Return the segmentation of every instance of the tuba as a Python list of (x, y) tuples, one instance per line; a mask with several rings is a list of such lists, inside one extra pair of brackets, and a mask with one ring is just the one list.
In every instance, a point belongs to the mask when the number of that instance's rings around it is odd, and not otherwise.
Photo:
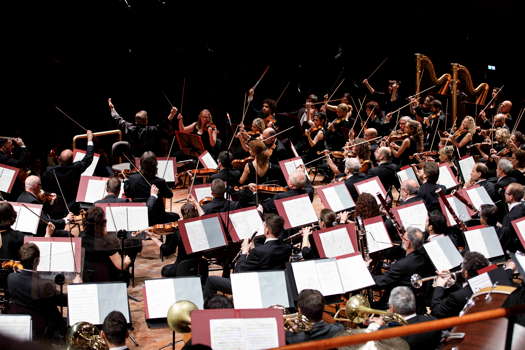
[(441, 95), (445, 95), (448, 87), (452, 78), (450, 74), (446, 73), (441, 76), (438, 79), (435, 72), (434, 66), (430, 58), (422, 54), (416, 53), (416, 95), (419, 95), (420, 91), (421, 80), (424, 70), (428, 72), (430, 80), (433, 85), (441, 86), (437, 93)]
[(183, 333), (191, 333), (191, 312), (199, 309), (196, 305), (190, 301), (186, 300), (179, 300), (170, 307), (168, 311), (167, 317), (167, 321), (169, 328), (176, 332)]
[(382, 315), (383, 319), (388, 323), (392, 322), (396, 322), (402, 325), (406, 325), (407, 323), (405, 319), (400, 315), (396, 313), (380, 310), (372, 309), (367, 299), (362, 294), (358, 294), (353, 296), (347, 301), (345, 309), (346, 314), (346, 318), (337, 317), (343, 309), (339, 309), (334, 316), (334, 320), (344, 322), (350, 322), (356, 324), (361, 324), (366, 320), (372, 315)]
[(71, 326), (68, 330), (66, 336), (67, 350), (105, 350), (109, 349), (108, 345), (100, 335), (99, 331), (93, 324), (86, 322), (78, 322)]

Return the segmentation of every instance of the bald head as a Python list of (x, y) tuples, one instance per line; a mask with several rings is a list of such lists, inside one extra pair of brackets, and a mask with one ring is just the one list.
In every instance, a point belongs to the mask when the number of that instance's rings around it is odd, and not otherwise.
[(512, 108), (512, 102), (508, 100), (504, 100), (500, 105), (499, 110), (500, 113), (510, 113), (510, 112)]
[(58, 160), (60, 165), (68, 165), (73, 163), (73, 154), (72, 150), (68, 149), (66, 149), (61, 152)]
[(275, 139), (274, 137), (271, 137), (276, 134), (276, 131), (272, 128), (267, 128), (263, 130), (262, 135), (263, 139), (265, 144), (269, 145), (273, 143)]
[(369, 128), (365, 130), (364, 134), (364, 138), (365, 140), (369, 140), (374, 138), (377, 137), (378, 133), (376, 129), (374, 128)]
[(505, 124), (506, 117), (505, 114), (499, 113), (495, 115), (494, 120), (494, 125), (496, 128), (499, 127), (503, 127)]
[(298, 169), (291, 175), (290, 179), (290, 183), (294, 188), (299, 189), (303, 188), (305, 186), (306, 182), (306, 175), (303, 169), (299, 168), (301, 169)]
[(39, 177), (34, 175), (30, 175), (32, 176), (28, 176), (25, 181), (25, 190), (29, 192), (37, 193), (40, 191), (41, 181)]

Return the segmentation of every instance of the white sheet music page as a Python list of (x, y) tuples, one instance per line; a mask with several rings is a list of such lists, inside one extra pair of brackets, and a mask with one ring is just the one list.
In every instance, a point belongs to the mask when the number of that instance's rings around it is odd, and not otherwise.
[(465, 231), (464, 234), (470, 251), (478, 252), (484, 255), (488, 259), (504, 255), (502, 247), (494, 227), (486, 227), (477, 229)]
[(428, 215), (426, 207), (423, 202), (413, 205), (403, 208), (397, 210), (401, 223), (405, 229), (412, 226), (417, 228), (423, 231), (425, 231), (427, 217)]
[(306, 260), (308, 261), (294, 262), (291, 264), (295, 281), (297, 288), (298, 293), (305, 289), (312, 289), (321, 290), (321, 285), (318, 277), (316, 273), (314, 273), (316, 270), (316, 264), (315, 260)]
[(119, 230), (126, 230), (128, 225), (127, 208), (123, 206), (113, 206), (109, 205), (105, 207), (106, 223), (106, 228), (108, 232), (115, 232)]
[(145, 286), (147, 298), (147, 304), (148, 314), (150, 319), (161, 318), (166, 318), (169, 308), (176, 302), (175, 285), (175, 278), (169, 278), (167, 279), (161, 279), (145, 280)]
[(275, 318), (244, 318), (242, 319), (236, 318), (234, 319), (214, 319), (210, 320), (210, 344), (212, 349), (217, 350), (240, 350), (263, 349), (279, 347), (277, 323)]
[(360, 183), (358, 183), (354, 184), (359, 194), (364, 193), (368, 193), (374, 196), (374, 197), (379, 206), (381, 203), (377, 196), (377, 193), (381, 193), (385, 198), (385, 192), (384, 194), (383, 190), (379, 184), (380, 179), (376, 177), (372, 180), (366, 180)]
[(475, 159), (471, 156), (467, 157), (459, 160), (459, 164), (461, 171), (462, 176), (464, 180), (464, 183), (468, 183), (470, 180), (471, 171), (475, 164)]
[(157, 176), (164, 179), (167, 182), (175, 182), (175, 174), (174, 172), (175, 160), (170, 158), (171, 159), (163, 159), (165, 160), (159, 159), (158, 161), (157, 172)]
[(439, 166), (439, 177), (437, 183), (437, 184), (445, 186), (448, 189), (455, 187), (458, 184), (452, 173), (450, 169), (447, 165), (443, 165)]
[(0, 191), (2, 191), (8, 193), (10, 192), (10, 186), (16, 173), (16, 171), (11, 169), (2, 167), (0, 165)]
[(326, 199), (329, 204), (331, 209), (336, 212), (344, 210), (355, 207), (355, 204), (345, 184), (343, 183), (333, 186), (322, 189), (322, 191)]
[(365, 229), (368, 249), (369, 249), (369, 253), (372, 253), (386, 249), (387, 249), (393, 246), (389, 235), (387, 231), (383, 221), (365, 225)]
[(493, 285), (493, 284), (488, 273), (486, 272), (472, 278), (468, 279), (468, 282), (473, 292), (474, 293), (478, 292), (481, 289), (494, 286)]
[(86, 191), (84, 202), (90, 203), (94, 203), (95, 201), (103, 199), (106, 193), (106, 184), (107, 180), (106, 179), (100, 180), (102, 179), (89, 179)]
[(445, 236), (441, 237), (437, 237), (430, 242), (423, 245), (426, 251), (432, 262), (438, 271), (450, 270), (458, 266), (462, 263), (462, 256), (452, 242), (449, 237)]
[(75, 272), (75, 260), (73, 255), (75, 247), (75, 243), (67, 242), (52, 242), (51, 251), (52, 256), (51, 258), (50, 271), (55, 272)]
[(196, 252), (208, 249), (209, 245), (205, 230), (204, 225), (202, 220), (198, 220), (196, 221), (188, 222), (184, 224), (187, 232), (191, 247), (193, 252)]
[[(304, 165), (303, 159), (301, 157), (300, 159), (296, 159), (291, 161), (285, 161), (284, 164), (288, 177), (288, 178), (300, 167), (298, 166)], [(305, 173), (307, 177), (308, 179), (309, 177), (305, 168)], [(289, 182), (288, 185), (290, 185)]]
[(130, 320), (127, 289), (126, 283), (102, 283), (97, 285), (98, 289), (99, 311), (99, 316), (102, 323), (105, 318), (110, 312), (115, 311), (119, 311), (123, 314), (129, 324)]
[(485, 204), (489, 204), (494, 205), (494, 202), (493, 202), (485, 188), (481, 186), (477, 186), (473, 187), (470, 187), (465, 190), (473, 205), (478, 211), (481, 209), (481, 205)]
[(40, 259), (39, 263), (37, 267), (37, 271), (52, 271), (50, 270), (51, 264), (51, 246), (52, 242), (35, 241), (31, 241), (31, 243), (33, 243), (37, 245), (39, 249), (40, 253)]
[(319, 237), (323, 247), (326, 257), (331, 258), (354, 253), (355, 251), (346, 226), (339, 227), (340, 228), (321, 233)]
[(262, 290), (259, 281), (259, 274), (256, 272), (248, 272), (244, 273), (237, 273), (231, 274), (232, 295), (235, 309), (258, 308), (268, 307), (263, 305)]
[(148, 212), (148, 208), (144, 205), (145, 206), (131, 206), (127, 207), (127, 225), (128, 223), (127, 230), (130, 231), (140, 231), (149, 228)]
[(210, 186), (202, 187), (196, 187), (194, 188), (195, 192), (195, 194), (197, 198), (195, 198), (197, 202), (198, 202), (204, 198), (207, 197), (212, 197), (211, 190), (211, 184)]
[(419, 182), (419, 181), (412, 167), (408, 167), (408, 168), (398, 171), (397, 174), (398, 178), (400, 183), (406, 180), (411, 179), (415, 180), (415, 181)]
[(316, 222), (318, 219), (312, 204), (308, 196), (303, 197), (290, 200), (286, 200), (282, 202), (284, 210), (288, 218), (291, 227), (295, 227), (311, 223)]
[(374, 280), (367, 267), (361, 255), (356, 255), (354, 256), (338, 259), (337, 258), (337, 263), (340, 279), (342, 282), (344, 291), (348, 292), (371, 286), (375, 284)]
[(230, 220), (240, 240), (241, 239), (250, 238), (255, 231), (258, 231), (257, 235), (261, 235), (264, 234), (264, 223), (261, 218), (257, 210), (254, 207), (254, 209), (242, 211), (234, 213), (230, 213), (226, 218)]
[(68, 310), (69, 326), (82, 321), (94, 324), (100, 324), (104, 321), (100, 320), (97, 284), (72, 284), (68, 286), (68, 291), (67, 295), (68, 299)]
[[(471, 220), (472, 218), (469, 214), (466, 205), (460, 201), (460, 200), (453, 196), (446, 196), (447, 200), (450, 205), (454, 210), (459, 219), (463, 222), (465, 222)], [(448, 208), (445, 207), (448, 219), (452, 226), (457, 224), (452, 215), (449, 211)]]
[(337, 262), (335, 258), (325, 259), (315, 260), (316, 264), (315, 263), (316, 270), (321, 287), (320, 292), (324, 295), (331, 295), (340, 294), (344, 293), (343, 285), (340, 279)]
[(20, 341), (32, 341), (32, 321), (30, 315), (10, 315), (6, 314), (4, 315), (0, 315), (0, 333)]
[(208, 151), (204, 151), (206, 152), (202, 153), (200, 159), (204, 166), (204, 168), (212, 169), (216, 169), (218, 168), (218, 164), (217, 163), (210, 153)]
[[(82, 176), (93, 176), (100, 157), (98, 154), (94, 154), (93, 159), (90, 165), (81, 175)], [(87, 153), (83, 152), (75, 151), (74, 156), (73, 162), (81, 161), (81, 160), (85, 158), (86, 154)]]
[[(38, 205), (14, 202), (10, 202), (17, 215), (15, 222), (11, 227), (14, 230), (36, 234), (40, 220), (39, 217), (42, 213), (42, 205)], [(27, 206), (28, 208), (24, 207)]]

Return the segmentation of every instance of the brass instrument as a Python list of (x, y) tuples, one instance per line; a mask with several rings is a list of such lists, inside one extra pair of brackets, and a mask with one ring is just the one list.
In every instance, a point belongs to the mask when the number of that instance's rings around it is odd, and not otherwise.
[[(117, 129), (115, 130), (104, 131), (98, 132), (94, 132), (92, 136), (96, 137), (111, 135), (116, 135), (119, 141), (123, 140), (122, 139), (122, 131)], [(72, 144), (73, 149), (77, 149), (77, 141), (81, 139), (85, 139), (87, 138), (87, 134), (81, 134), (73, 137), (73, 146)]]
[[(410, 279), (411, 284), (414, 288), (418, 289), (422, 287), (423, 283), (427, 282), (428, 281), (434, 281), (438, 277), (437, 275), (423, 278), (418, 274), (413, 274)], [(460, 272), (456, 272), (451, 274), (451, 278), (448, 282), (445, 288), (448, 288), (455, 284), (457, 279), (457, 274), (461, 273)]]
[(312, 329), (313, 323), (304, 315), (298, 312), (299, 313), (287, 314), (283, 314), (284, 321), (284, 325), (285, 331), (296, 333), (308, 331)]
[(110, 349), (105, 341), (100, 335), (99, 331), (93, 324), (86, 322), (77, 322), (68, 329), (66, 336), (67, 350), (105, 350)]
[(334, 316), (334, 321), (349, 322), (357, 324), (361, 324), (372, 315), (382, 315), (383, 319), (388, 323), (392, 322), (396, 322), (402, 325), (406, 325), (407, 323), (405, 319), (400, 315), (396, 313), (380, 310), (372, 309), (366, 297), (360, 294), (358, 294), (353, 296), (347, 301), (345, 309), (346, 314), (346, 318), (338, 317), (338, 316), (343, 309), (339, 309)]
[(477, 96), (475, 103), (480, 105), (484, 104), (489, 90), (489, 85), (486, 83), (482, 83), (475, 88), (474, 89), (472, 79), (470, 73), (466, 67), (460, 64), (456, 63), (452, 63), (452, 122), (454, 126), (457, 119), (457, 101), (458, 91), (457, 86), (459, 79), (460, 74), (463, 79), (464, 85), (463, 89), (466, 94), (470, 96)]
[(428, 71), (432, 84), (439, 86), (442, 85), (442, 86), (437, 93), (444, 96), (452, 78), (450, 74), (446, 73), (441, 76), (437, 78), (432, 61), (431, 62), (430, 58), (422, 54), (416, 53), (416, 91), (415, 95), (419, 95), (420, 90), (421, 77), (425, 68), (427, 72)]
[(191, 311), (199, 309), (196, 305), (190, 301), (186, 300), (179, 300), (170, 307), (168, 311), (167, 317), (167, 321), (169, 328), (176, 332), (183, 333), (191, 333)]

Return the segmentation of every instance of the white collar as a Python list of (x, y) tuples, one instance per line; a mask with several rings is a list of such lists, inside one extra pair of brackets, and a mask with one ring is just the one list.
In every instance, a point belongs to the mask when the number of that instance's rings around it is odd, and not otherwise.
[(407, 316), (403, 316), (404, 319), (407, 320), (408, 320), (417, 316), (417, 315), (418, 314), (415, 313), (411, 314)]
[(516, 206), (520, 204), (522, 202), (513, 202), (515, 203), (508, 204), (509, 213), (515, 206)]
[(270, 241), (275, 241), (279, 239), (277, 238), (266, 238), (264, 243), (266, 243)]

